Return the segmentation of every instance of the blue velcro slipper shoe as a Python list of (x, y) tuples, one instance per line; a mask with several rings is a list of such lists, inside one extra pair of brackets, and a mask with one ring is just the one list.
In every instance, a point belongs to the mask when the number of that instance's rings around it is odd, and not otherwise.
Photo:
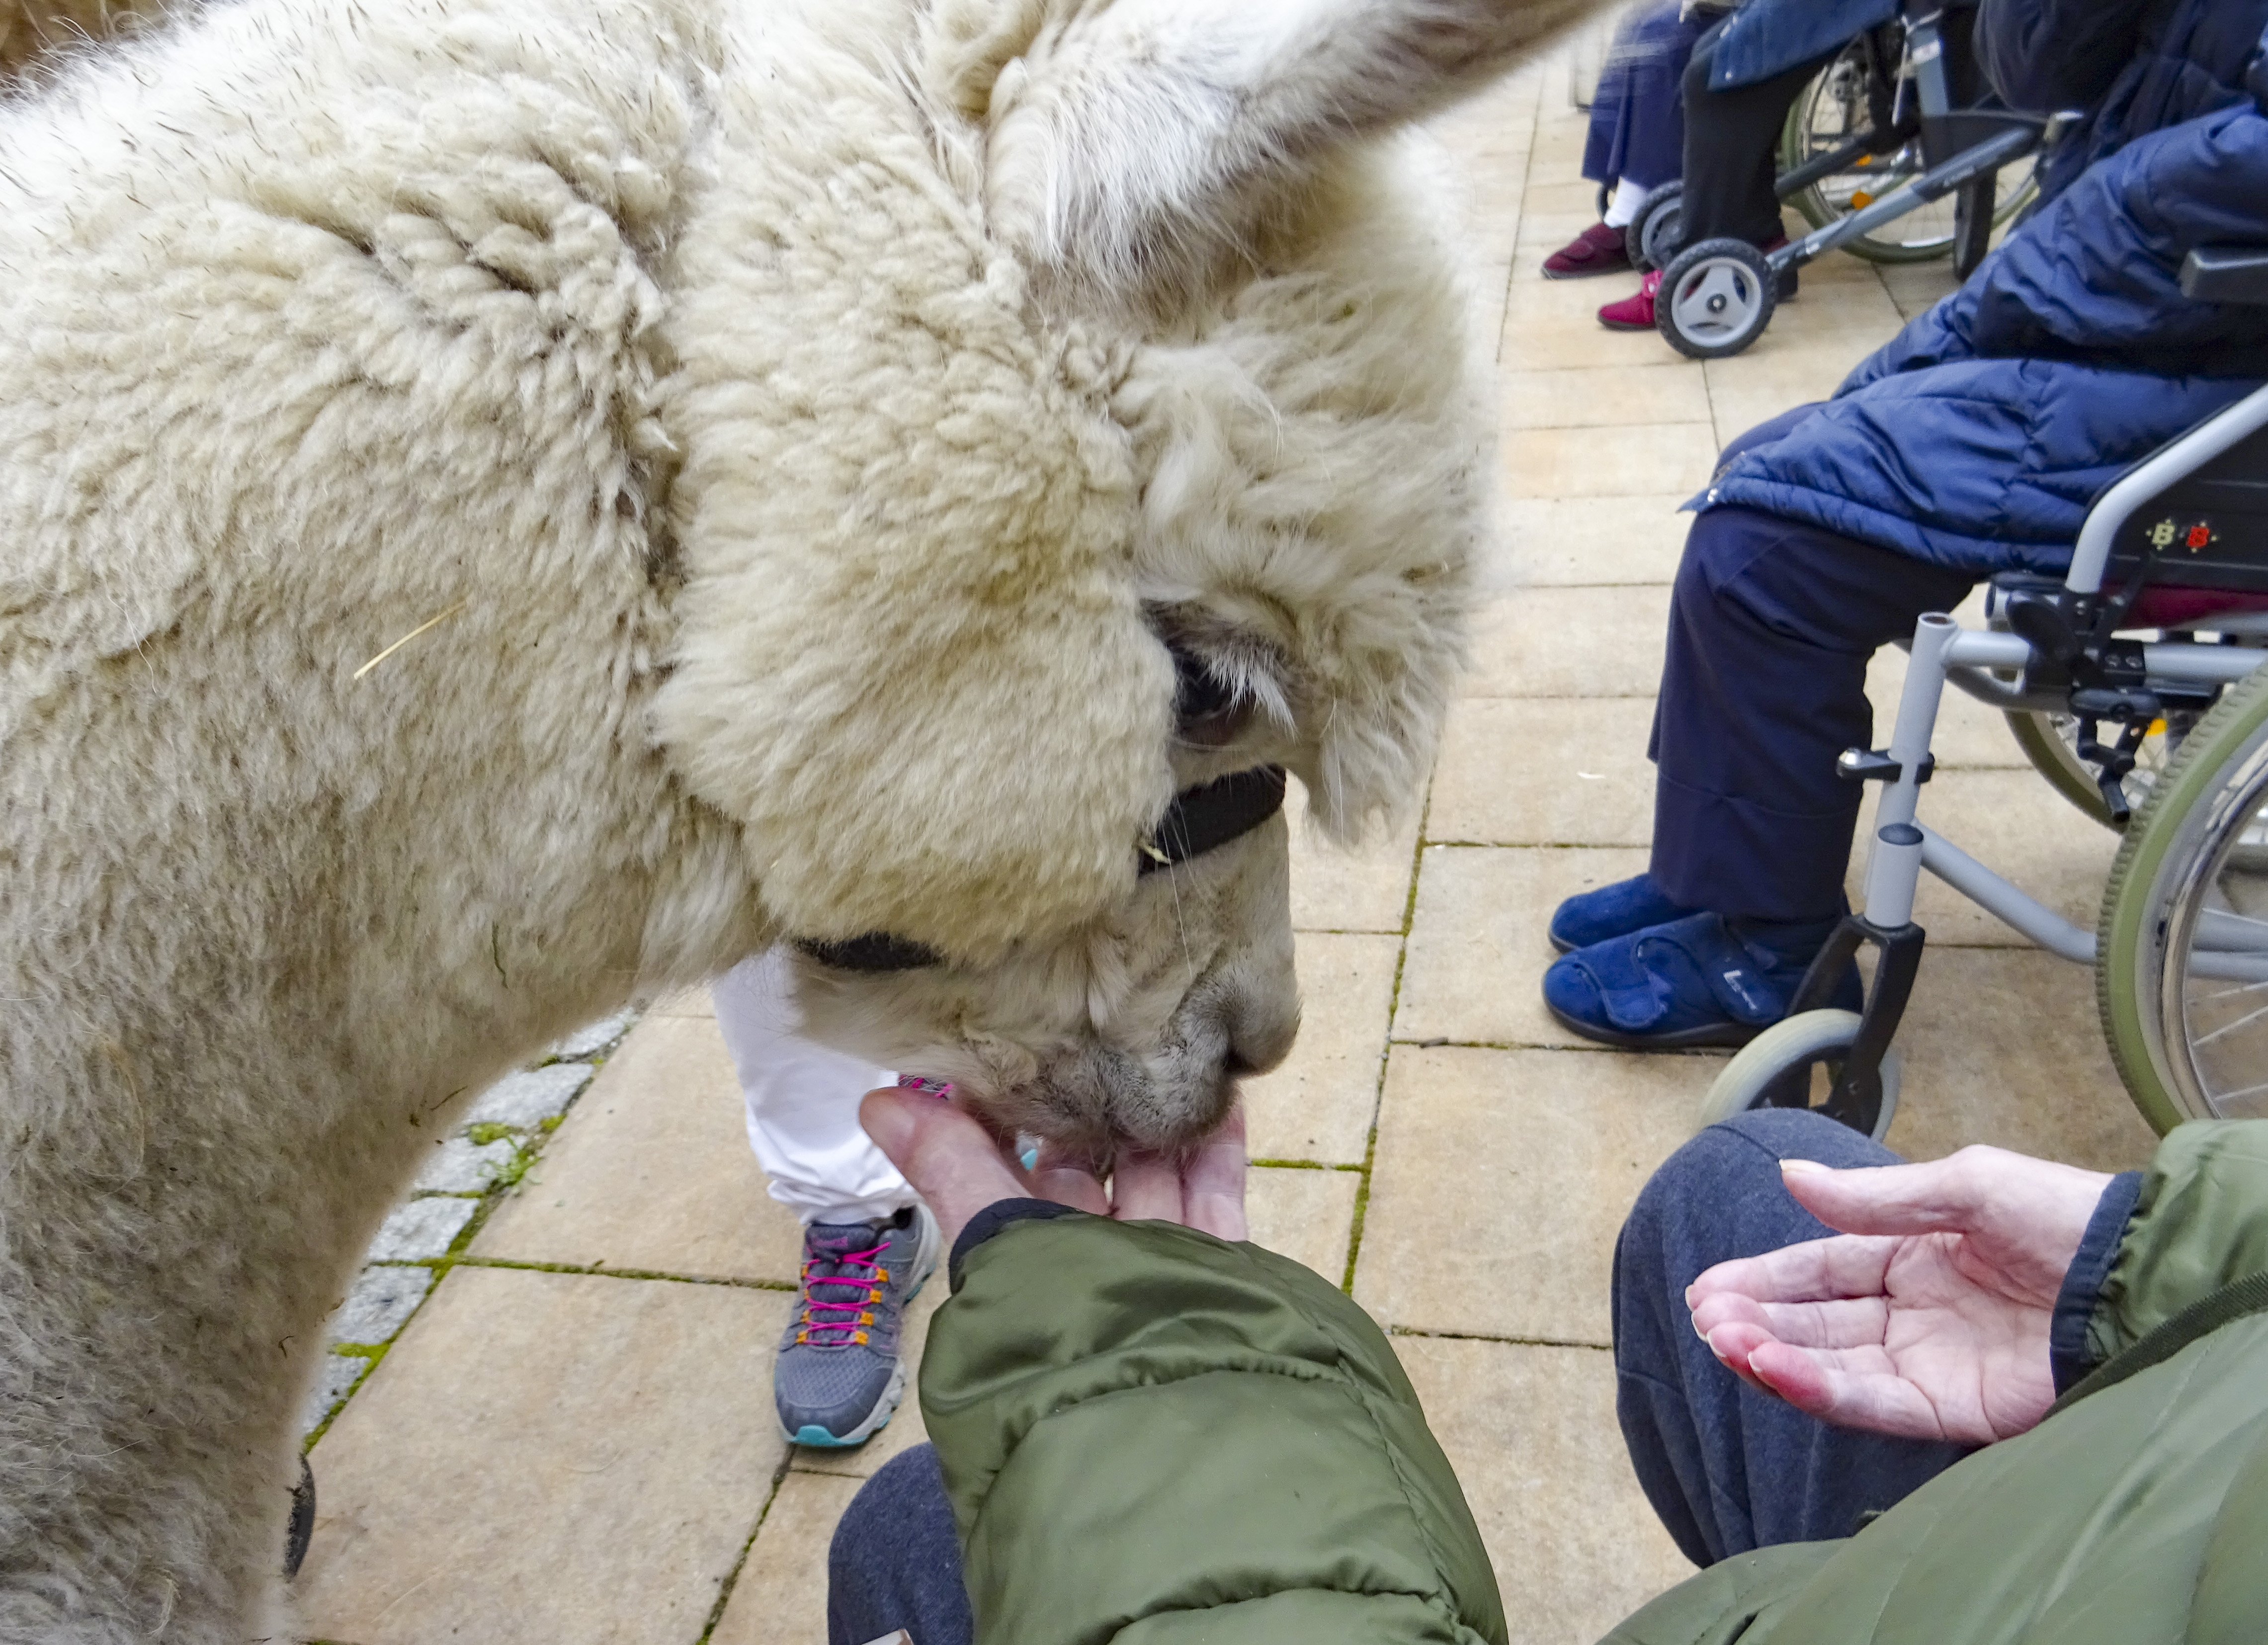
[(1565, 953), (1681, 919), (1702, 911), (1675, 904), (1661, 893), (1648, 873), (1565, 899), (1558, 905), (1550, 921), (1547, 935), (1556, 951)]
[[(1546, 971), (1542, 988), (1551, 1016), (1573, 1033), (1597, 1043), (1638, 1051), (1740, 1046), (1783, 1017), (1812, 959), (1834, 928), (1834, 921), (1786, 925), (1727, 920), (1716, 913), (1702, 912), (1589, 945), (1564, 956)], [(1856, 1010), (1862, 998), (1855, 963), (1837, 989), (1833, 1005)]]

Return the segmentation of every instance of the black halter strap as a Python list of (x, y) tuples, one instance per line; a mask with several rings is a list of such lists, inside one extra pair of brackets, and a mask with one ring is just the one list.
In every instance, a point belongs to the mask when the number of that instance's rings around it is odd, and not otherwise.
[(1283, 767), (1263, 766), (1235, 773), (1177, 794), (1160, 822), (1152, 841), (1140, 851), (1137, 872), (1142, 875), (1178, 865), (1226, 844), (1256, 829), (1282, 810), (1287, 779)]
[[(1138, 853), (1138, 877), (1177, 866), (1226, 845), (1261, 826), (1283, 808), (1286, 781), (1283, 767), (1265, 766), (1241, 771), (1178, 793), (1160, 820), (1152, 838)], [(833, 968), (858, 972), (887, 972), (918, 969), (940, 963), (942, 957), (925, 945), (877, 931), (839, 941), (799, 939), (794, 945), (806, 955)]]

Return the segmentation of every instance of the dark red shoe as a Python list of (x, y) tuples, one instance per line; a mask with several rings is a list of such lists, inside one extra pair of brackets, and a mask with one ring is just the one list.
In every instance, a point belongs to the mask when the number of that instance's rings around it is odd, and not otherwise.
[(1622, 331), (1652, 330), (1655, 328), (1654, 311), (1655, 299), (1662, 280), (1662, 271), (1656, 269), (1648, 271), (1643, 277), (1640, 288), (1633, 296), (1602, 306), (1597, 314), (1600, 324), (1609, 329)]
[(1623, 230), (1598, 223), (1585, 230), (1567, 245), (1544, 260), (1541, 269), (1544, 278), (1550, 279), (1580, 278), (1629, 271), (1631, 268)]

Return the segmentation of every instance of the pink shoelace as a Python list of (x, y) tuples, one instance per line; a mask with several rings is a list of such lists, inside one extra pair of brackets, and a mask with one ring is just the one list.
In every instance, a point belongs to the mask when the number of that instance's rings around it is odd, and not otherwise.
[[(825, 1259), (806, 1259), (799, 1274), (805, 1300), (796, 1339), (797, 1344), (821, 1346), (865, 1346), (869, 1339), (865, 1327), (875, 1323), (870, 1304), (881, 1302), (889, 1273), (874, 1260), (889, 1248), (887, 1239), (870, 1249)], [(828, 1301), (820, 1295), (821, 1286), (850, 1287), (863, 1291), (863, 1296), (846, 1301)], [(814, 1274), (821, 1260), (835, 1267), (867, 1270), (865, 1273)], [(822, 1311), (849, 1315), (848, 1318), (832, 1319), (817, 1317)]]

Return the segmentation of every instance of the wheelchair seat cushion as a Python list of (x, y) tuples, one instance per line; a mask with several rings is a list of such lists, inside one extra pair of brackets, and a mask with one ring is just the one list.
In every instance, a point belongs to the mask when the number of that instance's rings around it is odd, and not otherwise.
[(2210, 625), (2208, 619), (2217, 615), (2268, 610), (2268, 591), (2257, 594), (2151, 584), (2141, 589), (2124, 624), (2132, 629), (2179, 629)]

